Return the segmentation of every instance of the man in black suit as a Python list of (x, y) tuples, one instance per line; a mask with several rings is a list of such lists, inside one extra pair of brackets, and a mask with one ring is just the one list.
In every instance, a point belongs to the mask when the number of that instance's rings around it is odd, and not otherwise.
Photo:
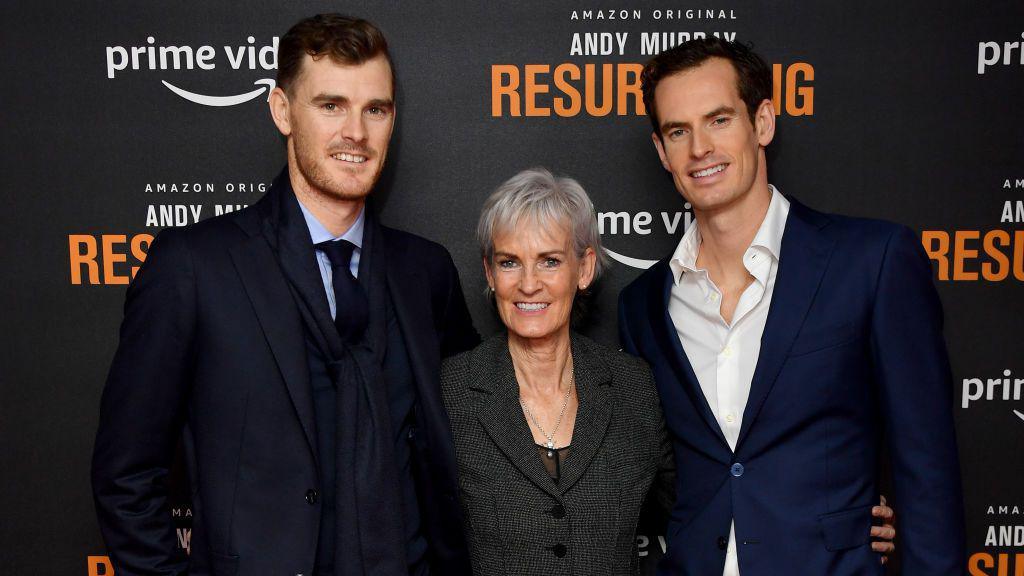
[[(120, 341), (104, 392), (91, 471), (101, 529), (118, 575), (153, 574), (397, 575), (470, 574), (456, 494), (454, 452), (438, 389), (439, 359), (477, 344), (455, 267), (444, 247), (379, 224), (365, 202), (383, 167), (395, 116), (393, 70), (383, 34), (369, 22), (324, 14), (298, 23), (280, 40), (278, 83), (269, 100), (273, 120), (287, 140), (287, 165), (263, 199), (249, 209), (162, 233), (153, 244), (143, 267), (128, 290)], [(193, 526), (190, 559), (176, 554), (166, 482), (179, 437), (183, 439), (191, 483)]]

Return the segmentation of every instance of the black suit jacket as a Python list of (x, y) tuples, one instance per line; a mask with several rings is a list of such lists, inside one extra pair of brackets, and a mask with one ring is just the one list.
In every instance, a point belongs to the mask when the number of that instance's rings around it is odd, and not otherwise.
[[(128, 289), (119, 345), (104, 390), (92, 468), (92, 482), (101, 530), (119, 576), (142, 574), (312, 574), (320, 514), (315, 426), (302, 317), (285, 272), (291, 269), (315, 270), (314, 247), (296, 252), (279, 243), (282, 199), (295, 201), (285, 172), (254, 207), (183, 228), (164, 230), (152, 245), (142, 269)], [(385, 261), (387, 283), (406, 344), (419, 398), (419, 428), (414, 445), (424, 533), (430, 545), (430, 561), (437, 574), (469, 574), (468, 562), (456, 498), (456, 468), (450, 430), (439, 394), (440, 359), (478, 343), (454, 265), (444, 247), (410, 234), (378, 225), (368, 212), (368, 226), (376, 227), (375, 256)], [(193, 526), (190, 561), (175, 554), (176, 540), (167, 503), (166, 477), (183, 431), (192, 491)]]

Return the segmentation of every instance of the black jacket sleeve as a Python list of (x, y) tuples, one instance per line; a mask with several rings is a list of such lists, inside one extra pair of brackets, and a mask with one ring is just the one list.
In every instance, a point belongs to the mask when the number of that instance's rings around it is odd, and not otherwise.
[(187, 558), (176, 548), (176, 538), (167, 501), (167, 477), (181, 432), (189, 389), (196, 310), (194, 271), (182, 231), (172, 229), (164, 232), (155, 240), (139, 273), (128, 288), (119, 343), (102, 396), (99, 423), (92, 460), (92, 486), (101, 530), (118, 576), (186, 574)]

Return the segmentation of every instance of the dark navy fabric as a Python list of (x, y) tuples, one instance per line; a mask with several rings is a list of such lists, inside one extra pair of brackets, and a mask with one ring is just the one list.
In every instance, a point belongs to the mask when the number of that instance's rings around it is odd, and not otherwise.
[(953, 420), (951, 374), (942, 332), (942, 312), (928, 261), (914, 232), (887, 222), (820, 214), (791, 199), (775, 288), (735, 452), (726, 444), (682, 347), (667, 307), (672, 278), (667, 259), (655, 264), (622, 292), (619, 305), (620, 336), (624, 349), (647, 360), (655, 376), (678, 468), (676, 499), (667, 531), (667, 550), (658, 574), (706, 576), (722, 573), (731, 522), (734, 518), (739, 566), (742, 576), (775, 576), (781, 574), (827, 574), (831, 576), (880, 574), (884, 571), (869, 543), (872, 505), (878, 502), (880, 445), (884, 435), (889, 446), (903, 570), (906, 574), (960, 575), (966, 562), (960, 473)]
[[(314, 574), (324, 501), (316, 399), (304, 326), (316, 325), (318, 346), (327, 327), (334, 329), (309, 232), (299, 211), (294, 219), (282, 214), (283, 199), (295, 200), (285, 170), (264, 197), (252, 207), (185, 227), (166, 229), (153, 241), (144, 264), (128, 289), (120, 342), (104, 390), (93, 458), (92, 481), (99, 522), (114, 567), (120, 576), (151, 574)], [(457, 495), (456, 465), (450, 426), (439, 396), (440, 359), (478, 344), (451, 256), (437, 243), (379, 225), (370, 213), (366, 224), (378, 241), (374, 249), (384, 269), (380, 281), (387, 289), (402, 335), (417, 396), (411, 460), (418, 493), (421, 531), (429, 544), (427, 556), (432, 574), (469, 575), (470, 569)], [(193, 525), (190, 557), (179, 556), (172, 518), (168, 510), (167, 475), (183, 433), (192, 497)], [(404, 526), (398, 525), (400, 557), (406, 554)], [(395, 451), (388, 413), (386, 444), (389, 452)]]
[[(421, 520), (412, 463), (411, 440), (415, 433), (415, 413), (416, 391), (407, 353), (398, 322), (389, 298), (387, 321), (387, 350), (384, 357), (383, 373), (387, 388), (393, 429), (395, 433), (395, 449), (396, 467), (399, 473), (405, 523), (406, 555), (411, 575), (420, 574), (426, 567), (427, 543), (420, 526)], [(317, 424), (317, 439), (321, 460), (320, 464), (322, 515), (318, 541), (317, 574), (333, 574), (335, 546), (322, 544), (335, 542), (336, 470), (335, 428), (330, 424), (335, 422), (335, 391), (324, 356), (307, 332), (307, 347)]]

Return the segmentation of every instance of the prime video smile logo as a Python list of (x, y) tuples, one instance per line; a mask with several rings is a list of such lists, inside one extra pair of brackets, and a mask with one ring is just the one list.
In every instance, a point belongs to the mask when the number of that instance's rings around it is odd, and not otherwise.
[[(625, 211), (597, 212), (598, 231), (603, 237), (625, 235), (647, 236), (655, 232), (680, 237), (693, 223), (692, 205), (686, 201), (683, 211), (671, 211), (652, 212), (644, 211), (632, 213)], [(655, 260), (633, 257), (613, 250), (604, 245), (604, 252), (615, 261), (637, 269), (648, 269), (659, 261)]]
[[(185, 45), (158, 45), (154, 36), (148, 36), (144, 46), (107, 46), (105, 50), (107, 77), (112, 80), (131, 71), (147, 70), (152, 71), (177, 70), (215, 70), (218, 65), (218, 56), (224, 56), (221, 65), (225, 64), (233, 70), (256, 70), (273, 71), (277, 69), (277, 53), (279, 38), (274, 36), (270, 44), (257, 46), (255, 36), (248, 36), (246, 44), (235, 46), (222, 46), (220, 51), (210, 44), (196, 47)], [(162, 79), (162, 84), (179, 97), (198, 104), (217, 107), (233, 106), (252, 100), (265, 93), (268, 100), (276, 84), (274, 78), (263, 78), (253, 82), (257, 88), (237, 94), (223, 95), (210, 95), (197, 93)]]

